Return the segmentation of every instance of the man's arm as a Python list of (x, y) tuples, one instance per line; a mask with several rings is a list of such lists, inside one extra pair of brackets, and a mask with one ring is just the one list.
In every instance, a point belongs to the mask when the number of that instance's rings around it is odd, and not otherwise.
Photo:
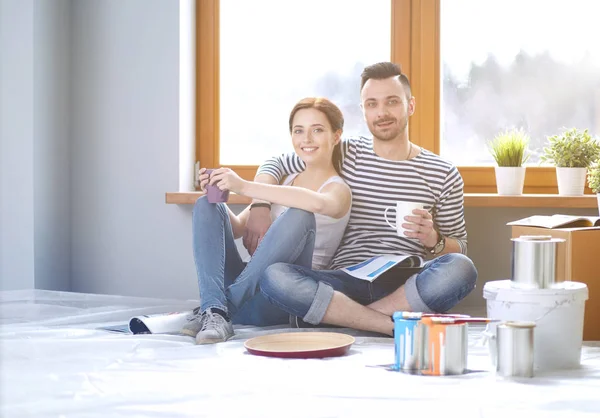
[[(288, 175), (302, 172), (305, 168), (305, 164), (296, 153), (292, 152), (268, 159), (258, 168), (254, 181), (256, 182), (270, 184), (280, 184), (283, 178)], [(351, 139), (342, 139), (341, 144), (342, 164), (347, 159), (345, 158), (355, 150), (352, 146), (354, 139), (350, 138)], [(267, 174), (275, 179), (275, 183), (269, 182), (271, 181), (262, 175)], [(264, 181), (260, 180), (267, 179)]]
[[(305, 164), (296, 153), (292, 153), (282, 154), (277, 157), (273, 157), (267, 160), (257, 168), (257, 173), (254, 180), (256, 182), (270, 184), (280, 184), (285, 176), (302, 172), (305, 168)], [(274, 182), (268, 179), (265, 175), (272, 177)]]
[[(250, 206), (249, 212), (247, 216), (246, 224), (244, 229), (242, 242), (250, 255), (253, 255), (258, 245), (266, 233), (271, 224), (270, 206), (266, 206), (254, 207)], [(257, 174), (254, 181), (265, 184), (278, 185), (277, 180), (269, 174)], [(255, 203), (270, 203), (257, 199), (252, 199), (251, 205)]]
[(462, 178), (456, 167), (453, 167), (446, 178), (438, 204), (436, 208), (435, 219), (435, 224), (438, 230), (446, 239), (445, 247), (438, 255), (449, 253), (458, 253), (467, 254), (467, 236), (466, 225), (464, 217), (464, 183)]
[(228, 210), (230, 221), (232, 227), (232, 231), (235, 239), (237, 239), (243, 236), (244, 231), (247, 220), (247, 216), (249, 211), (249, 207), (245, 208), (239, 215), (235, 215), (226, 204)]
[[(258, 183), (278, 185), (286, 175), (302, 172), (305, 167), (304, 162), (294, 153), (290, 153), (267, 159), (258, 169), (254, 181)], [(249, 212), (242, 243), (251, 256), (266, 233), (271, 224), (270, 207), (254, 207)], [(253, 199), (251, 204), (258, 203), (271, 203), (257, 199)]]
[[(280, 184), (283, 178), (288, 175), (302, 172), (305, 168), (304, 162), (300, 159), (296, 153), (288, 153), (266, 160), (258, 169), (254, 181), (258, 183), (271, 184)], [(243, 244), (250, 254), (252, 255), (268, 229), (271, 223), (270, 209), (266, 207), (255, 207), (250, 211), (243, 240)], [(346, 156), (352, 152), (351, 146), (353, 139), (342, 139), (341, 143), (342, 163), (346, 160)], [(252, 203), (270, 203), (253, 198)]]

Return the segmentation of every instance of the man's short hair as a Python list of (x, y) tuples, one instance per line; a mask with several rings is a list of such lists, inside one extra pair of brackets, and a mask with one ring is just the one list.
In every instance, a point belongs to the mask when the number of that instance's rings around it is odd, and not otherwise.
[(398, 76), (406, 94), (407, 100), (410, 100), (411, 96), (411, 89), (409, 81), (406, 75), (402, 73), (400, 65), (390, 62), (379, 62), (366, 67), (364, 69), (361, 75), (361, 92), (368, 80), (373, 79), (380, 80), (392, 77)]

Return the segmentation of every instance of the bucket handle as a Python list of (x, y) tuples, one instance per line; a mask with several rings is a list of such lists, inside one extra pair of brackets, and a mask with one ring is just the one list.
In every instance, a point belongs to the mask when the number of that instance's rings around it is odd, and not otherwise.
[(553, 307), (548, 310), (542, 315), (533, 321), (534, 322), (537, 324), (537, 322), (538, 322), (553, 311), (560, 306), (561, 306), (567, 302), (571, 302), (569, 301), (563, 301), (563, 302), (555, 304)]
[(493, 344), (493, 342), (496, 338), (496, 337), (495, 333), (490, 332), (488, 328), (489, 326), (489, 324), (481, 334), (480, 344), (484, 346), (489, 344)]
[[(485, 328), (485, 329), (482, 333), (482, 342), (483, 344), (487, 344), (496, 339), (496, 334), (489, 331), (489, 326)], [(564, 305), (564, 301), (563, 303), (559, 303), (554, 306), (548, 310), (542, 315), (536, 319), (531, 322), (537, 323), (549, 314), (558, 307)]]

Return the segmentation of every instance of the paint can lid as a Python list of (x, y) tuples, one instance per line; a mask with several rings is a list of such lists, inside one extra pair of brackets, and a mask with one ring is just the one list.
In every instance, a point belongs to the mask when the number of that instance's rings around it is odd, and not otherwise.
[(567, 241), (562, 238), (558, 238), (546, 235), (522, 235), (517, 238), (511, 238), (511, 241), (516, 242), (530, 242), (551, 243), (561, 243)]
[(452, 324), (456, 323), (456, 321), (461, 319), (462, 318), (443, 317), (437, 316), (431, 317), (431, 319), (432, 323), (445, 324)]
[(500, 324), (500, 326), (502, 326), (514, 328), (533, 328), (536, 326), (535, 322), (529, 321), (507, 321)]
[(552, 239), (552, 236), (546, 235), (522, 235), (518, 238), (524, 239), (522, 240), (539, 241), (548, 241)]
[(393, 316), (392, 316), (394, 321), (403, 319), (406, 320), (420, 320), (422, 317), (422, 313), (420, 312), (398, 311), (399, 312), (394, 312)]

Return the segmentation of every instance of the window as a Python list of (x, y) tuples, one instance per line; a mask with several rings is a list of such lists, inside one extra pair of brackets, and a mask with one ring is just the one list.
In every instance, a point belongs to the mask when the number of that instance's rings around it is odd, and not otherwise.
[(538, 165), (547, 137), (558, 133), (565, 127), (588, 128), (592, 135), (600, 135), (600, 45), (592, 31), (600, 14), (600, 5), (584, 0), (574, 0), (567, 2), (540, 2), (536, 0), (454, 0), (441, 2), (441, 60), (442, 64), (441, 143), (441, 154), (459, 165), (494, 165), (487, 144), (498, 132), (507, 128), (524, 128), (531, 136), (531, 157), (527, 165)]
[[(387, 59), (400, 64), (410, 80), (418, 108), (410, 123), (410, 137), (413, 142), (450, 159), (459, 166), (467, 193), (496, 193), (495, 180), (491, 159), (484, 145), (496, 131), (515, 125), (530, 130), (536, 152), (530, 163), (535, 163), (546, 135), (554, 134), (561, 125), (585, 125), (592, 133), (600, 134), (600, 90), (597, 64), (600, 57), (599, 44), (594, 41), (592, 20), (600, 6), (584, 0), (543, 4), (535, 0), (488, 1), (466, 0), (364, 0), (353, 2), (338, 0), (297, 2), (270, 0), (199, 0), (197, 4), (197, 158), (204, 167), (227, 165), (247, 179), (253, 179), (258, 164), (267, 157), (290, 149), (287, 118), (293, 104), (303, 96), (326, 95), (342, 107), (348, 123), (346, 134), (365, 132), (359, 108), (358, 75), (365, 64)], [(553, 167), (531, 167), (526, 177), (525, 193), (556, 193), (556, 179)], [(330, 56), (326, 53), (328, 48), (338, 48)], [(573, 22), (573, 29), (562, 29)], [(290, 81), (280, 78), (289, 73)], [(317, 58), (310, 63), (311, 52)]]
[(202, 167), (228, 166), (247, 179), (253, 179), (258, 164), (268, 157), (291, 149), (287, 120), (293, 105), (301, 98), (312, 95), (325, 95), (341, 107), (346, 119), (345, 134), (368, 134), (360, 112), (359, 76), (364, 66), (380, 60), (390, 60), (401, 63), (410, 61), (410, 0), (363, 0), (350, 2), (342, 0), (287, 2), (272, 0), (198, 0), (197, 5), (197, 119), (197, 159)]
[(360, 107), (360, 74), (364, 66), (374, 62), (390, 60), (390, 24), (380, 24), (391, 21), (391, 5), (389, 0), (368, 0), (358, 1), (336, 0), (304, 0), (296, 2), (276, 0), (220, 0), (220, 120), (219, 161), (225, 165), (256, 165), (277, 153), (293, 151), (288, 126), (289, 113), (297, 101), (307, 96), (325, 96), (339, 106), (345, 117), (344, 135), (368, 135), (369, 131), (363, 119)]

